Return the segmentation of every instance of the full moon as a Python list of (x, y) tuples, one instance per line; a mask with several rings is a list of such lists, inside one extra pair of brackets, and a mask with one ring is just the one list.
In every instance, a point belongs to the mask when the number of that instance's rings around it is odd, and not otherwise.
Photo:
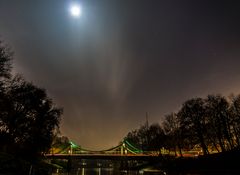
[(75, 17), (79, 17), (81, 14), (81, 9), (80, 5), (74, 4), (76, 5), (72, 5), (70, 8), (70, 11), (71, 15)]

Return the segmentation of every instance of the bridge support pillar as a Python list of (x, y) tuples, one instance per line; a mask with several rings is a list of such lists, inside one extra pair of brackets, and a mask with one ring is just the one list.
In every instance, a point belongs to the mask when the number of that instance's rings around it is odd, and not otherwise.
[(67, 163), (67, 173), (69, 174), (71, 172), (72, 166), (72, 160), (70, 156), (69, 157)]

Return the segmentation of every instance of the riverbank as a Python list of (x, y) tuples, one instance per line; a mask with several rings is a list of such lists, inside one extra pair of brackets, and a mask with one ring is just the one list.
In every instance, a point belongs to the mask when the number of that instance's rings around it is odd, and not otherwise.
[(53, 167), (52, 165), (45, 162), (40, 159), (38, 160), (34, 160), (28, 161), (14, 156), (10, 154), (2, 153), (0, 153), (0, 174), (9, 175), (25, 175), (31, 173), (37, 175), (39, 175), (48, 174), (49, 172)]
[(240, 174), (239, 157), (240, 159), (240, 150), (238, 149), (231, 151), (222, 153), (218, 153), (205, 156), (201, 156), (194, 158), (181, 158), (171, 159), (168, 161), (166, 161), (162, 168), (166, 169), (166, 171), (170, 174), (222, 174)]

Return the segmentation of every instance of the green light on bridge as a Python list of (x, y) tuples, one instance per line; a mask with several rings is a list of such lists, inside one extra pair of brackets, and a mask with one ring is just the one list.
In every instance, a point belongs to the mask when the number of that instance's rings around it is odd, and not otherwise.
[(71, 141), (70, 140), (70, 144), (72, 148), (79, 148), (79, 146)]
[(143, 151), (137, 148), (130, 143), (125, 139), (124, 142), (132, 148), (135, 150), (131, 150), (135, 153), (142, 153)]

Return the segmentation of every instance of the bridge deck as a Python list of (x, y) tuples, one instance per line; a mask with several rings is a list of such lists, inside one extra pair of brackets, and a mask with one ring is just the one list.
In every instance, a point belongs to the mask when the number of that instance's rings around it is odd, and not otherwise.
[(161, 157), (156, 155), (137, 154), (136, 155), (132, 154), (46, 154), (45, 156), (46, 158), (55, 159), (67, 159), (71, 158), (78, 159), (97, 159), (114, 160), (128, 159), (131, 160), (145, 160), (154, 159), (158, 159)]

